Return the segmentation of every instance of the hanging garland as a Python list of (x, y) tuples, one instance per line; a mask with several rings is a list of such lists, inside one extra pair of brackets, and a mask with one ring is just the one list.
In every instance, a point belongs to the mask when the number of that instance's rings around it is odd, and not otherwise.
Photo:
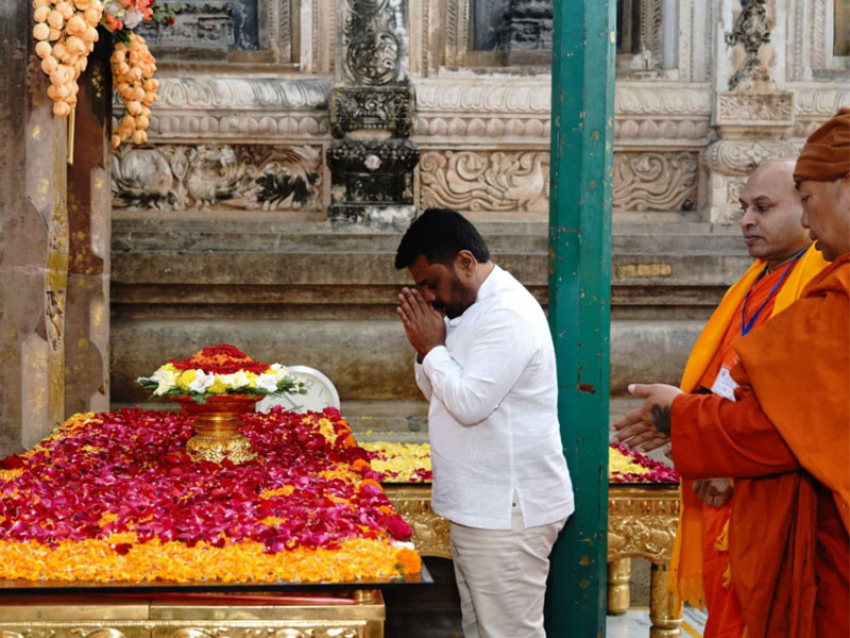
[(42, 59), (41, 68), (50, 78), (51, 85), (48, 89), (48, 95), (53, 101), (53, 115), (60, 117), (69, 116), (77, 103), (78, 86), (77, 80), (87, 64), (87, 58), (99, 36), (96, 28), (102, 19), (103, 9), (101, 0), (74, 0), (73, 4), (65, 1), (56, 3), (46, 0), (33, 0), (35, 24), (32, 35), (39, 41), (35, 48), (36, 54)]
[(38, 42), (34, 50), (41, 60), (42, 70), (49, 76), (51, 84), (47, 92), (53, 103), (53, 114), (58, 117), (73, 116), (79, 91), (78, 80), (87, 65), (88, 57), (99, 38), (98, 25), (102, 26), (112, 34), (116, 46), (110, 59), (114, 85), (127, 109), (111, 139), (113, 148), (117, 148), (124, 140), (131, 139), (136, 144), (144, 144), (147, 140), (147, 130), (150, 124), (152, 104), (157, 100), (156, 62), (143, 37), (132, 31), (144, 22), (172, 24), (174, 20), (171, 9), (155, 6), (155, 0), (53, 0), (33, 0), (35, 26), (32, 34)]
[(126, 44), (121, 41), (117, 42), (111, 59), (114, 86), (121, 97), (127, 111), (111, 138), (111, 147), (116, 148), (125, 140), (131, 137), (134, 144), (141, 145), (147, 141), (147, 132), (150, 122), (152, 103), (157, 100), (158, 82), (153, 78), (156, 68), (155, 60), (141, 36), (131, 33)]

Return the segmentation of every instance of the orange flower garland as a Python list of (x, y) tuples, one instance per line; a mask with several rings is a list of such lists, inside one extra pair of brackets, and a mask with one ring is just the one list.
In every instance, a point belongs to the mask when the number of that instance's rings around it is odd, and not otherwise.
[(118, 126), (111, 139), (112, 148), (116, 148), (125, 140), (131, 137), (134, 144), (141, 145), (147, 141), (147, 130), (150, 126), (151, 108), (157, 97), (158, 81), (153, 77), (156, 70), (156, 62), (143, 37), (131, 32), (128, 37), (128, 43), (118, 41), (110, 59), (113, 75), (113, 79), (117, 92), (121, 97), (127, 112), (121, 119)]
[(76, 106), (79, 88), (77, 80), (87, 65), (87, 59), (99, 37), (97, 27), (102, 18), (103, 8), (101, 0), (75, 0), (71, 1), (33, 0), (35, 26), (33, 30), (33, 36), (38, 42), (34, 50), (41, 60), (41, 68), (50, 78), (51, 85), (48, 89), (48, 95), (53, 101), (53, 114), (58, 117), (68, 116)]

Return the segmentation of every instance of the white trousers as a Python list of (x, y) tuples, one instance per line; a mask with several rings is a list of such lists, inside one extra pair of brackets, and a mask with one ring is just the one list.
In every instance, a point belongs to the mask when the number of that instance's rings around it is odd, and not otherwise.
[(525, 529), (520, 506), (514, 498), (511, 530), (488, 530), (450, 523), (450, 539), (461, 606), (464, 638), (545, 638), (543, 623), (544, 596), (549, 568), (549, 554), (566, 519), (545, 525)]

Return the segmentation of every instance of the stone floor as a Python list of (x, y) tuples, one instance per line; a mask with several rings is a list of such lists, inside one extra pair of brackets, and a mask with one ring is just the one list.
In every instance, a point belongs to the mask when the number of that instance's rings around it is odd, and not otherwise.
[[(426, 589), (417, 588), (413, 590), (396, 589), (384, 592), (387, 614), (385, 629), (385, 638), (463, 638), (458, 597), (452, 564), (448, 559), (425, 557), (425, 563), (434, 580), (434, 586)], [(650, 625), (648, 607), (635, 607), (623, 616), (607, 616), (607, 638), (648, 638)], [(685, 609), (682, 638), (701, 638), (705, 620), (704, 613), (695, 610)]]

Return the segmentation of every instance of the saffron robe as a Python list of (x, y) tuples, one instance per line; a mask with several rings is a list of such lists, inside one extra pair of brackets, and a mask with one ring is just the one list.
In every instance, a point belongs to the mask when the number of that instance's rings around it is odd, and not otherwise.
[[(737, 597), (728, 580), (728, 546), (726, 542), (728, 523), (731, 513), (731, 503), (715, 508), (702, 503), (692, 488), (693, 481), (684, 480), (682, 486), (679, 526), (671, 569), (670, 586), (685, 601), (694, 606), (707, 605), (709, 616), (705, 631), (706, 638), (740, 638), (743, 632), (743, 622)], [(766, 261), (756, 260), (742, 277), (730, 288), (706, 325), (690, 354), (680, 386), (683, 391), (710, 390), (722, 366), (732, 368), (737, 358), (733, 347), (741, 337), (741, 316), (748, 293), (745, 319), (748, 323), (766, 300), (767, 304), (757, 316), (753, 329), (784, 310), (800, 297), (807, 284), (829, 264), (812, 245), (803, 255), (784, 279), (782, 286), (768, 299), (768, 293), (785, 272), (784, 268), (760, 278), (766, 266)]]
[(672, 438), (674, 463), (682, 476), (689, 479), (728, 476), (736, 479), (729, 535), (732, 582), (740, 601), (749, 638), (818, 638), (828, 636), (847, 636), (850, 631), (850, 382), (850, 256), (844, 255), (810, 282), (799, 301), (736, 344), (740, 360), (732, 375), (739, 384), (735, 403), (714, 395), (679, 395), (672, 404)]

